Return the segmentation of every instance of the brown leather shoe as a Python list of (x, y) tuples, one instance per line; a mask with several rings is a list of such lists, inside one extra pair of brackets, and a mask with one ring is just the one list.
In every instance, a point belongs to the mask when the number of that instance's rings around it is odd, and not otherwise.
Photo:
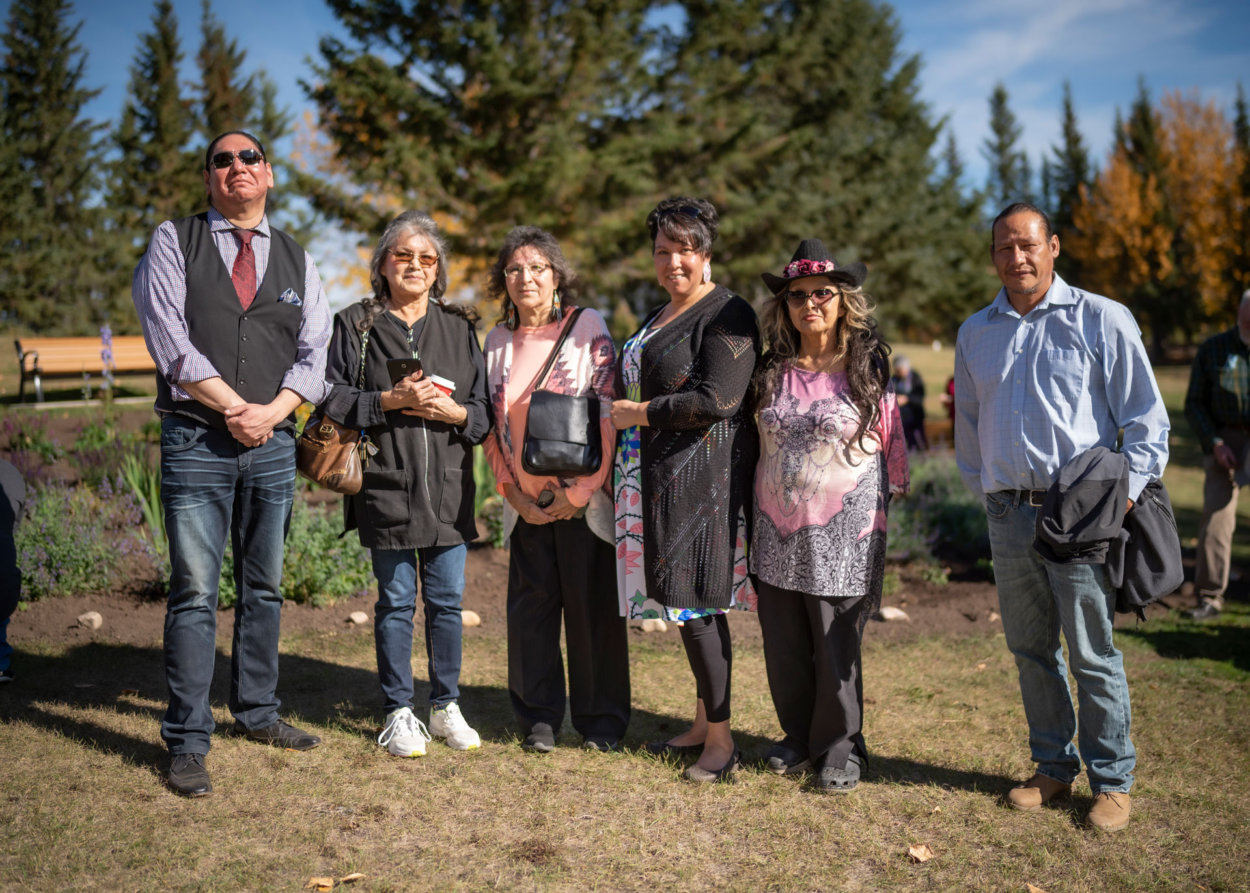
[(1087, 817), (1088, 827), (1105, 832), (1113, 832), (1121, 830), (1128, 824), (1131, 808), (1131, 798), (1128, 793), (1114, 792), (1104, 792), (1096, 795)]
[(1008, 802), (1013, 808), (1023, 811), (1031, 811), (1039, 809), (1052, 799), (1069, 797), (1071, 790), (1071, 784), (1066, 784), (1035, 772), (1031, 778), (1011, 790), (1008, 794)]

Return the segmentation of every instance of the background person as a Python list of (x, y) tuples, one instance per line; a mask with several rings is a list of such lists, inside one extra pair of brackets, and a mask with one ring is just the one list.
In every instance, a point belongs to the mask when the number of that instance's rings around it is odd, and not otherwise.
[[(1128, 459), (1130, 505), (1150, 480), (1161, 478), (1167, 459), (1168, 418), (1133, 316), (1123, 305), (1069, 286), (1052, 269), (1061, 248), (1045, 213), (1029, 203), (1014, 203), (1001, 212), (992, 225), (992, 259), (1003, 286), (991, 305), (975, 313), (960, 327), (956, 348), (956, 462), (968, 488), (984, 496), (999, 603), (1007, 645), (1015, 657), (1036, 773), (1007, 795), (1014, 808), (1034, 811), (1054, 798), (1067, 796), (1083, 760), (1095, 798), (1086, 821), (1097, 830), (1116, 831), (1128, 824), (1136, 753), (1130, 736), (1131, 706), (1122, 656), (1112, 641), (1115, 598), (1105, 565), (1051, 562), (1033, 548), (1037, 516), (1045, 493), (1066, 464), (1097, 445), (1114, 450), (1123, 429), (1122, 451)], [(1074, 712), (1059, 633), (1068, 644), (1068, 666), (1076, 680), (1080, 725)]]
[(640, 329), (625, 342), (620, 363), (623, 398), (612, 403), (612, 422), (621, 431), (615, 474), (618, 587), (622, 612), (629, 617), (659, 616), (681, 624), (681, 635), (696, 682), (696, 714), (692, 727), (669, 741), (647, 745), (654, 753), (701, 750), (698, 762), (685, 771), (689, 780), (707, 782), (729, 779), (739, 759), (730, 728), (731, 641), (725, 610), (755, 601), (746, 575), (745, 544), (750, 484), (757, 453), (756, 436), (745, 397), (760, 350), (756, 314), (744, 300), (712, 281), (710, 255), (719, 224), (714, 207), (702, 199), (680, 197), (663, 200), (647, 217), (656, 276), (670, 299), (646, 317)]
[(20, 599), (21, 591), (21, 574), (18, 564), (15, 538), (17, 526), (23, 515), (26, 493), (25, 485), (20, 473), (12, 464), (4, 460), (0, 460), (0, 519), (0, 685), (14, 681), (11, 665), (12, 648), (7, 639), (7, 627)]
[[(472, 447), (483, 440), (489, 427), (484, 364), (471, 315), (442, 301), (447, 289), (446, 248), (434, 221), (424, 213), (408, 210), (394, 219), (382, 234), (369, 262), (373, 295), (342, 310), (335, 317), (327, 375), (334, 388), (322, 409), (338, 423), (365, 431), (378, 450), (365, 467), (361, 492), (345, 498), (345, 521), (370, 551), (379, 593), (374, 617), (377, 661), (387, 720), (377, 742), (397, 757), (422, 757), (431, 738), (442, 738), (455, 750), (479, 748), (481, 739), (458, 708), (463, 633), (461, 608), (467, 542), (476, 537)], [(413, 713), (414, 682), (411, 663), (418, 578), (424, 607), (430, 711), (428, 728)], [(390, 358), (419, 359), (423, 370), (392, 383), (386, 363)], [(450, 395), (434, 385), (432, 375), (453, 382)], [(363, 388), (359, 384), (364, 341)]]
[(552, 749), (565, 712), (566, 690), (560, 642), (562, 616), (568, 652), (568, 698), (573, 726), (583, 737), (583, 747), (604, 751), (617, 748), (631, 716), (627, 631), (616, 605), (612, 498), (605, 487), (611, 468), (615, 436), (609, 415), (615, 379), (615, 348), (601, 315), (591, 308), (580, 312), (544, 384), (545, 389), (573, 395), (599, 395), (603, 456), (597, 473), (569, 478), (530, 475), (523, 469), (521, 459), (531, 395), (578, 295), (578, 280), (553, 236), (540, 228), (522, 225), (510, 231), (489, 274), (489, 294), (500, 302), (500, 321), (487, 336), (485, 348), (488, 387), (492, 398), (494, 430), (484, 447), (506, 505), (504, 527), (511, 539), (507, 605), (509, 692), (514, 710), (525, 731), (524, 749), (545, 753)]
[(906, 356), (900, 355), (894, 359), (892, 383), (908, 449), (923, 450), (927, 449), (928, 445), (924, 427), (924, 405), (925, 389), (923, 380), (919, 373), (912, 368), (909, 360)]
[(856, 787), (867, 755), (862, 732), (863, 698), (860, 650), (864, 626), (880, 605), (886, 555), (886, 512), (891, 496), (908, 491), (907, 449), (897, 407), (889, 388), (888, 345), (879, 338), (862, 285), (867, 271), (862, 263), (841, 267), (818, 239), (803, 240), (781, 276), (762, 275), (774, 296), (763, 312), (761, 324), (768, 347), (757, 376), (760, 457), (754, 484), (754, 524), (750, 563), (758, 589), (758, 606), (770, 691), (785, 738), (768, 752), (767, 767), (781, 775), (816, 767), (815, 786), (822, 791), (846, 792)]
[(1199, 604), (1186, 615), (1195, 620), (1212, 619), (1221, 613), (1230, 573), (1232, 539), (1236, 528), (1236, 513), (1239, 489), (1250, 482), (1250, 290), (1245, 291), (1239, 305), (1236, 326), (1204, 341), (1194, 359), (1184, 410), (1203, 451), (1205, 476), (1195, 575), (1195, 593)]
[(327, 392), (324, 373), (331, 316), (313, 259), (293, 239), (270, 225), (264, 209), (274, 176), (259, 139), (237, 130), (216, 137), (206, 150), (203, 176), (210, 207), (206, 213), (161, 223), (136, 268), (131, 291), (147, 345), (157, 368), (156, 410), (161, 419), (161, 494), (171, 567), (164, 640), (164, 659), (170, 699), (160, 732), (172, 755), (167, 781), (174, 792), (202, 797), (213, 789), (205, 763), (214, 726), (209, 697), (214, 665), (218, 587), (227, 535), (232, 543), (237, 594), (229, 704), (240, 735), (295, 751), (315, 747), (321, 739), (279, 720), (276, 694), (284, 543), (294, 495), (295, 463), (294, 410), (304, 401), (319, 403)]

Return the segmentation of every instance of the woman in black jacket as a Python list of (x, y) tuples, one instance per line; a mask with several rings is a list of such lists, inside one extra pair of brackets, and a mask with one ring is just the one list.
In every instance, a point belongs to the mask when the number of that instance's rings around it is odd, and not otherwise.
[(658, 617), (678, 624), (696, 682), (696, 716), (691, 728), (674, 738), (647, 745), (653, 753), (700, 752), (699, 760), (685, 772), (691, 781), (710, 782), (729, 779), (739, 759), (730, 728), (731, 643), (725, 611), (732, 606), (753, 607), (754, 596), (746, 576), (744, 549), (757, 442), (745, 397), (761, 346), (755, 313), (744, 300), (711, 280), (710, 249), (718, 228), (716, 209), (705, 200), (681, 197), (664, 200), (647, 217), (656, 276), (670, 299), (650, 315), (622, 349), (620, 363), (622, 398), (613, 402), (612, 420), (621, 433), (616, 469), (616, 498), (619, 594), (626, 617)]
[[(446, 250), (437, 226), (428, 215), (409, 211), (390, 222), (373, 253), (369, 271), (373, 295), (337, 313), (326, 374), (334, 388), (324, 407), (326, 414), (349, 427), (363, 429), (378, 449), (365, 468), (361, 493), (345, 498), (346, 527), (358, 529), (361, 543), (370, 549), (379, 592), (375, 613), (376, 651), (387, 718), (378, 742), (395, 756), (422, 756), (431, 738), (442, 738), (455, 750), (480, 747), (480, 738), (460, 713), (458, 683), (461, 659), (461, 602), (467, 541), (476, 537), (472, 447), (486, 437), (490, 423), (484, 363), (475, 330), (476, 318), (441, 301), (447, 287)], [(418, 577), (424, 604), (431, 710), (428, 729), (413, 713), (412, 642)], [(421, 369), (392, 381), (387, 359), (417, 361)]]

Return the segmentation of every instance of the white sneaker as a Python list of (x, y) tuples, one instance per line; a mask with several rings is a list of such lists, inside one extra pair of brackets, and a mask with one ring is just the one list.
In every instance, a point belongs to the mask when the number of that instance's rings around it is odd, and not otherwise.
[(391, 755), (403, 757), (418, 757), (426, 755), (426, 744), (432, 740), (427, 728), (416, 718), (411, 709), (406, 707), (395, 711), (388, 715), (384, 729), (377, 739), (379, 745), (386, 747)]
[(431, 708), (429, 728), (433, 737), (446, 739), (446, 744), (453, 749), (464, 751), (479, 748), (481, 743), (480, 736), (467, 722), (460, 711), (457, 702), (451, 702), (443, 708)]

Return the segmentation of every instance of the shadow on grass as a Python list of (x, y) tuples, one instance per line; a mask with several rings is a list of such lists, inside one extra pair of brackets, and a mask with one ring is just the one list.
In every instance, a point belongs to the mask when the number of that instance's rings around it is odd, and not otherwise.
[(1135, 637), (1154, 648), (1159, 656), (1171, 659), (1204, 659), (1228, 664), (1243, 672), (1250, 671), (1250, 626), (1229, 622), (1235, 618), (1226, 613), (1224, 617), (1211, 622), (1182, 622), (1154, 629), (1144, 627), (1120, 629), (1118, 633)]
[[(16, 652), (13, 666), (19, 680), (4, 687), (0, 696), (0, 722), (23, 721), (138, 764), (155, 765), (163, 772), (168, 756), (158, 734), (167, 696), (161, 648), (93, 641), (54, 656)], [(381, 727), (382, 698), (376, 671), (285, 652), (279, 658), (280, 716), (289, 720), (339, 729), (349, 734), (376, 735)], [(523, 733), (514, 716), (508, 692), (505, 686), (461, 685), (461, 701), (468, 717), (485, 742), (514, 743)], [(686, 728), (689, 720), (635, 709), (624, 746), (640, 748), (645, 741), (672, 737)], [(229, 703), (230, 655), (218, 649), (209, 700), (216, 709)], [(149, 726), (143, 735), (126, 734), (106, 722), (94, 722), (89, 711), (97, 709), (137, 719)], [(738, 743), (746, 755), (762, 754), (772, 742), (765, 738), (737, 733)], [(430, 687), (417, 673), (414, 711), (423, 721)], [(582, 740), (565, 719), (560, 744), (579, 746)], [(231, 735), (233, 725), (228, 721), (217, 728), (216, 735)]]
[(871, 767), (870, 780), (905, 785), (936, 786), (1001, 797), (1018, 782), (1016, 778), (918, 762), (908, 759), (875, 755), (870, 755)]

